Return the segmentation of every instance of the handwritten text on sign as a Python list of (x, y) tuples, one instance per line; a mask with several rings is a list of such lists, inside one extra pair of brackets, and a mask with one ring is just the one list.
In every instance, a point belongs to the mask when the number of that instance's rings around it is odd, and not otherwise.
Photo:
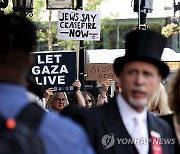
[[(75, 80), (76, 68), (76, 61), (75, 52), (39, 52), (37, 53), (33, 53), (33, 54), (35, 57), (35, 65), (32, 67), (31, 72), (31, 73), (34, 77), (37, 83), (44, 86), (46, 89), (51, 87), (55, 89), (53, 90), (60, 91), (66, 91), (73, 90), (72, 84)], [(70, 61), (68, 60), (71, 59)]]
[(87, 67), (87, 80), (103, 81), (107, 79), (110, 79), (117, 80), (116, 76), (113, 70), (112, 64), (106, 64), (90, 63), (92, 64), (88, 64)]
[(100, 12), (94, 11), (84, 11), (66, 10), (60, 10), (58, 16), (58, 39), (69, 40), (95, 40), (99, 41), (100, 39)]

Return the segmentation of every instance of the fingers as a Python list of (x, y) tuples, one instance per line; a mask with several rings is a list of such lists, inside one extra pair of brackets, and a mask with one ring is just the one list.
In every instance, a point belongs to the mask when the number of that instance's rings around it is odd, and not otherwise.
[(54, 88), (49, 88), (45, 91), (47, 92), (51, 92), (55, 91)]
[(113, 85), (114, 81), (111, 79), (106, 79), (103, 83), (103, 85), (108, 87)]
[(81, 84), (79, 80), (77, 80), (71, 85), (78, 88), (79, 90), (81, 88)]
[(49, 88), (45, 90), (44, 97), (48, 100), (49, 99), (51, 95), (53, 95), (54, 90), (55, 92), (54, 88)]
[(106, 92), (107, 92), (109, 87), (112, 86), (114, 81), (111, 79), (106, 79), (106, 80), (102, 82), (103, 87), (103, 91)]
[(49, 88), (45, 91), (54, 91), (54, 88)]

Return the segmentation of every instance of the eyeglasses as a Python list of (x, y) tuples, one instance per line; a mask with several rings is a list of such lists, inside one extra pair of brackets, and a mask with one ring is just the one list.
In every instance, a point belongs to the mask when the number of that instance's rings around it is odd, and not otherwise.
[(85, 99), (85, 103), (87, 104), (92, 103), (92, 100), (90, 99)]
[(63, 99), (57, 98), (53, 100), (57, 102), (57, 103), (64, 102), (68, 99), (62, 98)]

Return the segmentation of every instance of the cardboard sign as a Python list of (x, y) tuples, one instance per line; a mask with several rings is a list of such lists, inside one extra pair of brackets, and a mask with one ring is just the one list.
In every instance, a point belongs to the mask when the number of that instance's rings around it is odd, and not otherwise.
[(102, 64), (102, 63), (100, 64), (96, 63), (92, 64), (93, 63), (87, 65), (87, 80), (103, 81), (107, 79), (110, 79), (117, 80), (116, 76), (113, 70), (112, 64)]
[(67, 10), (60, 10), (58, 14), (58, 39), (67, 40), (100, 40), (100, 12), (94, 11), (85, 11)]
[(60, 9), (69, 8), (73, 8), (73, 0), (46, 0), (46, 8), (49, 9)]
[(66, 52), (68, 51), (60, 52), (51, 52), (45, 51), (47, 52), (39, 52), (33, 53), (35, 60), (35, 65), (32, 67), (30, 75), (34, 77), (36, 81), (39, 85), (43, 85), (45, 88), (46, 89), (50, 88), (54, 88), (55, 91), (69, 91), (73, 90), (73, 88), (72, 84), (75, 80), (76, 74), (76, 53), (74, 52)]

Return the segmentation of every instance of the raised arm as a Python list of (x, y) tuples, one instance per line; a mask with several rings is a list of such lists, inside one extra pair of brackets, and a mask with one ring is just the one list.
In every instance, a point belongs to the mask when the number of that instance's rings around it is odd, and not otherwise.
[(103, 102), (107, 102), (107, 96), (106, 95), (109, 87), (112, 86), (113, 82), (113, 80), (111, 79), (106, 79), (106, 80), (102, 82), (103, 87), (101, 92), (100, 93), (98, 97), (97, 104), (97, 105), (101, 105), (105, 103)]
[(78, 89), (75, 91), (75, 92), (77, 99), (78, 104), (81, 106), (85, 107), (85, 100), (80, 90), (81, 88), (81, 84), (79, 80), (76, 80), (72, 85)]

